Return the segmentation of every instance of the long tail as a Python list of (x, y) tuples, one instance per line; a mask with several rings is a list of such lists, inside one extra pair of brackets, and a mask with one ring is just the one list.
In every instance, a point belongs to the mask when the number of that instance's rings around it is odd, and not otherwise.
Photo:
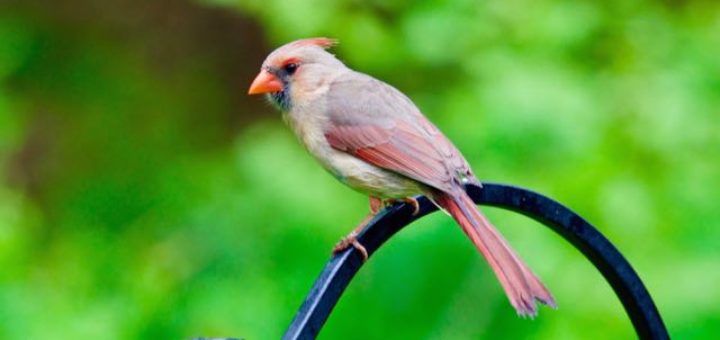
[(478, 210), (474, 203), (464, 191), (458, 189), (457, 193), (436, 192), (433, 196), (434, 201), (443, 208), (456, 220), (473, 243), (486, 259), (495, 273), (504, 289), (511, 303), (519, 315), (534, 317), (537, 313), (537, 308), (535, 300), (555, 308), (555, 301), (551, 294), (511, 248), (502, 236)]

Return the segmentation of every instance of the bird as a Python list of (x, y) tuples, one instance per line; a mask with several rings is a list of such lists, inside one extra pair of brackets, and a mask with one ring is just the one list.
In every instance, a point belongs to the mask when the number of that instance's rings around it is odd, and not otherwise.
[(414, 212), (418, 213), (418, 201), (412, 197), (423, 194), (453, 218), (489, 264), (518, 315), (536, 317), (538, 310), (537, 302), (556, 308), (555, 300), (549, 291), (478, 208), (465, 191), (464, 184), (481, 185), (465, 158), (446, 136), (422, 114), (420, 110), (408, 97), (391, 85), (363, 73), (352, 70), (328, 50), (338, 43), (334, 39), (319, 37), (293, 41), (279, 47), (267, 56), (248, 90), (249, 95), (265, 95), (282, 113), (284, 119), (310, 154), (332, 175), (347, 186), (369, 197), (370, 212), (355, 228), (334, 247), (333, 254), (355, 247), (366, 261), (368, 254), (364, 247), (357, 239), (357, 235), (382, 208), (390, 204), (405, 202), (414, 206)]

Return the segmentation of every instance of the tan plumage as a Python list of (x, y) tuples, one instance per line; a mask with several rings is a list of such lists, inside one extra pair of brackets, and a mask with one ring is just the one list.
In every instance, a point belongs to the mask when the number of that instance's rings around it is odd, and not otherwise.
[[(332, 39), (315, 38), (296, 41), (283, 46), (271, 53), (263, 64), (263, 69), (251, 86), (250, 94), (265, 93), (282, 108), (286, 120), (303, 144), (322, 166), (345, 184), (371, 197), (371, 212), (375, 213), (380, 199), (404, 199), (417, 194), (425, 194), (452, 216), (487, 260), (519, 314), (534, 316), (537, 311), (535, 300), (554, 306), (554, 300), (548, 291), (477, 208), (464, 191), (463, 183), (479, 183), (466, 161), (452, 143), (430, 122), (426, 119), (412, 101), (392, 86), (364, 74), (353, 71), (325, 50), (333, 44)], [(351, 245), (364, 249), (355, 239), (355, 230), (335, 249), (341, 249)]]

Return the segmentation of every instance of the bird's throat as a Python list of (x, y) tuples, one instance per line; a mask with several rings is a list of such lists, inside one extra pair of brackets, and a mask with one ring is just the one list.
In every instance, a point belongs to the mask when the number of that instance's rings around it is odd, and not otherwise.
[(282, 111), (286, 112), (290, 110), (291, 104), (289, 93), (289, 89), (290, 88), (286, 87), (282, 90), (284, 91), (269, 93), (267, 97), (270, 101)]

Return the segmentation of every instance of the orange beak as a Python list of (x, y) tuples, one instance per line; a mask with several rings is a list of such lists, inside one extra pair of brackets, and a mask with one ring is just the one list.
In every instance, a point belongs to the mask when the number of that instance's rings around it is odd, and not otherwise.
[(247, 94), (251, 95), (267, 93), (276, 92), (281, 92), (283, 89), (283, 85), (281, 81), (275, 76), (267, 71), (263, 69), (256, 77), (252, 83)]

